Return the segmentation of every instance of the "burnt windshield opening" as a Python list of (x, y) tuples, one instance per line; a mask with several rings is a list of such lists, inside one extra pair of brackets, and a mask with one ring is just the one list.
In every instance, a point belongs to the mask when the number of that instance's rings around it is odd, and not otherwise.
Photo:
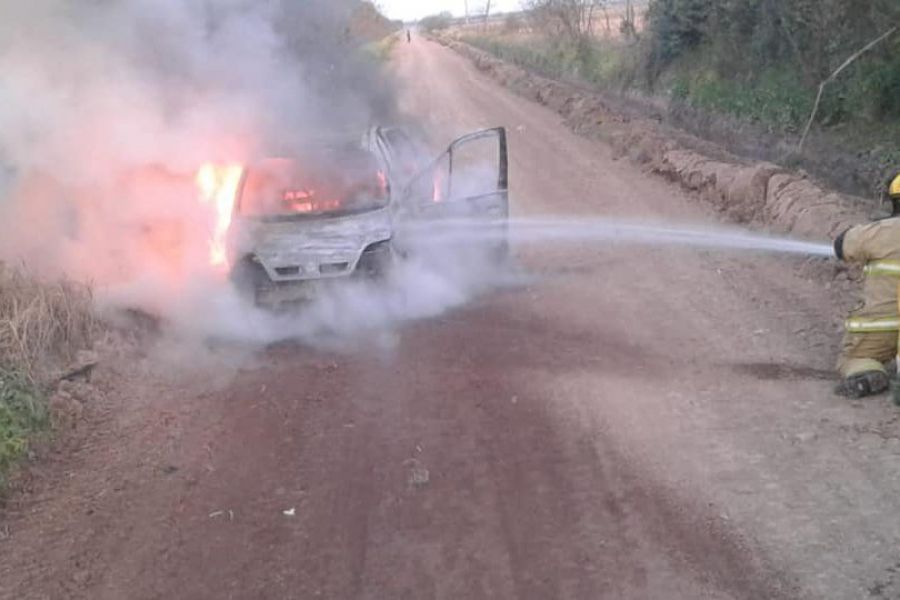
[(354, 147), (322, 150), (304, 157), (267, 159), (252, 165), (246, 170), (241, 185), (236, 210), (241, 217), (264, 220), (299, 220), (308, 218), (345, 216), (379, 209), (388, 205), (389, 187), (387, 178), (372, 155)]

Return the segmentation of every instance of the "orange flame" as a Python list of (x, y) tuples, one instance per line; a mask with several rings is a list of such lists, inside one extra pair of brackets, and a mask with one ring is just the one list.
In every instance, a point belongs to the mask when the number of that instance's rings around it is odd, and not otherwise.
[(203, 202), (212, 206), (215, 213), (215, 220), (210, 243), (210, 264), (216, 267), (228, 267), (227, 257), (226, 238), (231, 222), (238, 189), (243, 172), (243, 167), (237, 164), (225, 165), (218, 165), (211, 163), (206, 163), (197, 171), (196, 182)]
[(443, 202), (443, 197), (442, 191), (443, 187), (442, 178), (440, 173), (435, 173), (433, 181), (433, 196), (432, 201), (435, 203), (439, 203)]

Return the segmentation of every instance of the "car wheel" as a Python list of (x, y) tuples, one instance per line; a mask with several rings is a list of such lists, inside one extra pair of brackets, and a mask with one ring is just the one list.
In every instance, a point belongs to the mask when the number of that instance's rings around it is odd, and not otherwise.
[(357, 273), (365, 277), (372, 279), (382, 279), (386, 277), (390, 271), (395, 259), (395, 252), (391, 240), (386, 240), (371, 245), (364, 250), (360, 258), (357, 268)]
[(236, 263), (232, 269), (230, 275), (230, 281), (241, 297), (255, 304), (258, 292), (262, 288), (271, 284), (271, 281), (262, 265), (255, 261), (252, 256), (247, 256)]

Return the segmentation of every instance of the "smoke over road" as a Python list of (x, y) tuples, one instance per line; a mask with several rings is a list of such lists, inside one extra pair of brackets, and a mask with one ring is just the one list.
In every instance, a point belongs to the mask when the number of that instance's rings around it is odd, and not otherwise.
[[(375, 14), (359, 0), (320, 0), (309, 2), (227, 0), (213, 3), (199, 0), (137, 0), (83, 3), (72, 0), (39, 0), (27, 3), (2, 3), (0, 12), (0, 260), (22, 261), (42, 275), (94, 280), (107, 304), (123, 303), (163, 311), (192, 323), (209, 307), (236, 303), (227, 286), (208, 271), (208, 245), (214, 225), (209, 207), (198, 202), (194, 178), (199, 166), (211, 162), (242, 163), (273, 154), (294, 154), (325, 137), (361, 133), (367, 125), (390, 118), (395, 110), (386, 75), (359, 50), (367, 24), (358, 22)], [(209, 323), (201, 329), (218, 329), (222, 323)]]
[(131, 168), (157, 164), (179, 173), (204, 161), (243, 158), (265, 151), (297, 147), (340, 124), (362, 124), (391, 109), (380, 77), (357, 59), (349, 29), (357, 2), (346, 0), (296, 3), (180, 0), (85, 3), (68, 0), (41, 0), (30, 3), (4, 3), (0, 9), (0, 64), (3, 68), (0, 146), (7, 166), (51, 172), (65, 183), (97, 183)]

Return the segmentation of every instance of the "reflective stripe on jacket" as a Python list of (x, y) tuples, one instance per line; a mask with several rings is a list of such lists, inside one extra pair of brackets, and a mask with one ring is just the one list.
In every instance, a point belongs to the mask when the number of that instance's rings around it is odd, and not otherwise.
[(900, 277), (900, 261), (896, 260), (876, 260), (868, 263), (864, 268), (864, 274), (868, 276), (887, 276)]
[(845, 327), (847, 332), (854, 333), (878, 333), (885, 332), (900, 331), (900, 317), (875, 318), (855, 317), (851, 317), (845, 321)]
[(898, 331), (898, 283), (900, 283), (900, 218), (889, 218), (859, 225), (849, 228), (840, 238), (841, 254), (845, 261), (863, 265), (865, 274), (863, 285), (861, 306), (851, 314), (846, 324), (847, 331), (860, 333)]

